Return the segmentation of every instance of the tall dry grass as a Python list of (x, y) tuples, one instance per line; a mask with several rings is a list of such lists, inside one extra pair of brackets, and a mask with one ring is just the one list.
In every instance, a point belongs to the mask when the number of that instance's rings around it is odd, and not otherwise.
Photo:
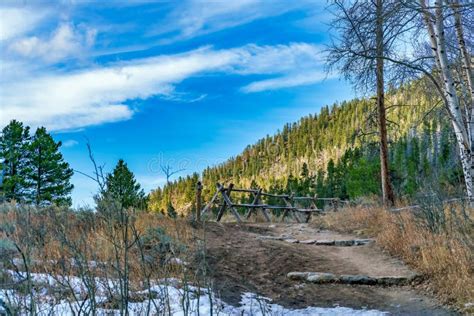
[(461, 205), (450, 204), (441, 209), (443, 221), (439, 221), (438, 225), (433, 226), (432, 222), (424, 211), (408, 210), (397, 212), (387, 211), (379, 207), (354, 207), (331, 213), (313, 220), (313, 222), (326, 228), (343, 232), (355, 233), (375, 238), (378, 244), (392, 255), (400, 258), (425, 277), (424, 285), (446, 303), (456, 307), (460, 310), (467, 313), (474, 312), (472, 305), (474, 301), (474, 268), (473, 264), (474, 234), (472, 216), (472, 209), (468, 209)]
[[(98, 308), (126, 309), (131, 301), (150, 299), (157, 295), (149, 290), (155, 285), (174, 278), (180, 280), (182, 286), (186, 287), (190, 284), (207, 288), (210, 282), (190, 268), (196, 264), (196, 255), (199, 251), (199, 230), (193, 229), (188, 220), (182, 218), (172, 219), (156, 213), (151, 213), (131, 209), (125, 210), (112, 205), (110, 214), (87, 211), (76, 212), (71, 210), (54, 207), (38, 208), (28, 205), (4, 204), (0, 207), (0, 269), (0, 289), (12, 289), (24, 293), (28, 299), (12, 306), (12, 311), (20, 313), (34, 313), (38, 310), (34, 302), (40, 298), (35, 290), (37, 286), (30, 276), (33, 273), (45, 273), (60, 281), (64, 286), (60, 293), (55, 289), (50, 290), (57, 292), (57, 298), (79, 303), (87, 298), (92, 302), (87, 311), (77, 311), (78, 313), (95, 314)], [(63, 281), (63, 276), (80, 278), (84, 285), (84, 290), (80, 297), (72, 296), (73, 281)], [(115, 284), (108, 289), (106, 303), (99, 303), (97, 284), (99, 278), (103, 284)], [(7, 271), (27, 272), (23, 280), (14, 284)], [(135, 293), (149, 291), (139, 297)], [(163, 296), (163, 304), (166, 305), (167, 298)]]

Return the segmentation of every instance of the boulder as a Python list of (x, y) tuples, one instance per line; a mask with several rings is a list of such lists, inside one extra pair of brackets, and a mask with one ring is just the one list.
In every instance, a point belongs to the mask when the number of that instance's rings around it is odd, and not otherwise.
[(335, 246), (345, 246), (343, 247), (349, 246), (353, 246), (354, 244), (354, 240), (336, 240), (335, 242)]
[(386, 277), (378, 277), (377, 280), (377, 284), (382, 285), (392, 286), (397, 285), (405, 285), (409, 283), (410, 282), (410, 278), (409, 277), (395, 276), (388, 276)]
[(369, 285), (373, 285), (377, 283), (377, 279), (364, 275), (341, 275), (339, 279), (340, 283), (349, 284), (358, 284)]
[(306, 280), (309, 274), (309, 272), (289, 272), (287, 275), (288, 278), (292, 280)]
[(333, 240), (319, 240), (314, 244), (318, 245), (327, 246), (331, 246), (335, 244), (335, 241)]
[(356, 239), (358, 240), (354, 240), (354, 244), (357, 245), (364, 245), (374, 242), (374, 240), (372, 239)]
[(314, 244), (318, 241), (314, 239), (309, 239), (307, 240), (301, 240), (300, 243), (303, 244)]
[(264, 235), (263, 236), (259, 236), (255, 237), (258, 239), (269, 240), (282, 240), (282, 237), (276, 236), (268, 236)]
[(310, 273), (309, 273), (306, 279), (306, 281), (313, 283), (321, 284), (324, 283), (329, 283), (336, 282), (338, 279), (334, 274), (330, 273), (324, 273), (312, 272)]

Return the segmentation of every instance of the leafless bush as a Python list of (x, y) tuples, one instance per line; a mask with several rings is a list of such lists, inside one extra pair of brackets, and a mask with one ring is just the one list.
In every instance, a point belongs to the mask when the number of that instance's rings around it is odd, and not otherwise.
[[(58, 313), (58, 305), (76, 314), (97, 314), (99, 309), (110, 309), (119, 310), (121, 315), (128, 315), (131, 302), (142, 302), (140, 314), (167, 314), (171, 312), (169, 286), (179, 286), (182, 308), (185, 313), (192, 313), (191, 299), (203, 294), (199, 285), (208, 285), (207, 274), (199, 266), (195, 269), (187, 266), (197, 252), (203, 252), (202, 248), (193, 241), (196, 237), (185, 220), (173, 220), (162, 216), (133, 209), (125, 209), (112, 201), (100, 205), (99, 213), (85, 210), (75, 211), (55, 207), (41, 208), (12, 204), (0, 205), (0, 247), (2, 272), (0, 276), (0, 288), (3, 308), (13, 314), (37, 314), (46, 296), (50, 302), (50, 313)], [(208, 293), (212, 296), (210, 285)]]

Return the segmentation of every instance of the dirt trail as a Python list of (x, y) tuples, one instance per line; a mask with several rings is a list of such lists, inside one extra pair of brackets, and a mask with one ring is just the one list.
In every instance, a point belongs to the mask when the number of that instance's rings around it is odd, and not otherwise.
[(412, 286), (393, 286), (389, 287), (364, 285), (327, 284), (314, 284), (288, 280), (287, 272), (298, 271), (328, 272), (336, 274), (362, 274), (372, 276), (410, 276), (414, 273), (401, 262), (386, 255), (373, 243), (361, 246), (343, 247), (296, 243), (262, 238), (262, 236), (283, 236), (303, 240), (311, 239), (328, 240), (358, 239), (354, 236), (319, 230), (307, 224), (234, 224), (206, 223), (208, 250), (208, 262), (218, 290), (223, 300), (237, 306), (243, 292), (251, 292), (271, 298), (274, 302), (289, 308), (303, 308), (308, 306), (331, 307), (338, 305), (358, 309), (364, 308), (385, 311), (398, 315), (450, 315), (455, 314), (440, 306), (434, 299), (418, 293)]

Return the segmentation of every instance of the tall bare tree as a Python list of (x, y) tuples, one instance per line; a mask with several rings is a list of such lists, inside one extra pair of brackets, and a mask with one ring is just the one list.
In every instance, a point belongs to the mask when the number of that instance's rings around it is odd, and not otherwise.
[(385, 82), (384, 77), (385, 64), (384, 55), (390, 56), (394, 36), (400, 27), (391, 22), (400, 11), (400, 5), (395, 1), (384, 1), (380, 0), (368, 1), (355, 1), (335, 0), (332, 7), (336, 17), (333, 24), (337, 34), (329, 50), (329, 65), (338, 69), (349, 79), (354, 83), (355, 87), (369, 92), (376, 91), (376, 98), (380, 151), (382, 194), (383, 203), (387, 206), (393, 205), (395, 199), (390, 179), (389, 168), (388, 143), (384, 91)]
[(465, 183), (466, 193), (471, 202), (474, 203), (474, 99), (472, 69), (474, 22), (474, 2), (467, 0), (412, 0), (384, 1), (382, 10), (384, 39), (383, 55), (372, 50), (373, 34), (366, 34), (372, 30), (374, 1), (342, 0), (335, 0), (336, 14), (335, 28), (342, 35), (331, 48), (330, 60), (331, 65), (341, 65), (340, 69), (348, 78), (355, 78), (357, 83), (366, 83), (373, 61), (383, 59), (391, 69), (389, 79), (400, 84), (403, 80), (424, 77), (430, 84), (430, 89), (437, 93), (446, 110), (456, 136)]
[(377, 102), (378, 120), (380, 140), (380, 153), (381, 173), (382, 193), (383, 201), (386, 206), (392, 206), (395, 201), (394, 195), (390, 179), (389, 171), (388, 144), (387, 136), (386, 115), (384, 89), (384, 61), (383, 57), (384, 53), (384, 21), (383, 0), (377, 0), (376, 3), (376, 53), (377, 57), (376, 60)]

